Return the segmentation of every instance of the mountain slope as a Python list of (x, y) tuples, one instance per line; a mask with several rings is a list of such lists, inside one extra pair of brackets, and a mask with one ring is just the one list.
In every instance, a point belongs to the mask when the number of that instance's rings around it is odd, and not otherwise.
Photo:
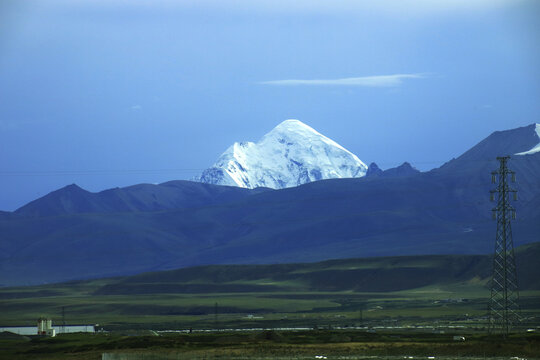
[(226, 150), (212, 167), (204, 171), (198, 180), (205, 183), (236, 186), (247, 188), (266, 187), (277, 189), (291, 187), (318, 180), (336, 178), (350, 178), (364, 176), (367, 170), (367, 166), (353, 154), (332, 140), (319, 133), (310, 127), (297, 120), (286, 120), (280, 124), (267, 134), (257, 143), (248, 142), (236, 143)]
[(170, 210), (212, 205), (230, 201), (237, 201), (253, 194), (271, 190), (262, 188), (255, 190), (243, 189), (236, 187), (219, 186), (178, 180), (164, 183), (158, 185), (150, 184), (142, 184), (105, 190), (98, 193), (91, 193), (73, 184), (50, 193), (43, 197), (33, 201), (16, 210), (16, 214), (28, 216), (49, 216), (79, 213), (102, 213)]
[[(512, 185), (518, 192), (519, 201), (516, 206), (521, 207), (534, 198), (540, 191), (540, 152), (533, 152), (522, 155), (517, 154), (529, 151), (540, 143), (540, 138), (537, 132), (539, 124), (532, 124), (528, 126), (502, 131), (497, 131), (493, 133), (456, 159), (451, 160), (439, 168), (430, 172), (453, 180), (455, 186), (463, 189), (463, 196), (467, 198), (474, 198), (478, 192), (486, 193), (495, 186), (489, 181), (485, 181), (492, 171), (498, 170), (499, 164), (495, 157), (502, 156), (510, 156), (509, 169), (516, 172), (517, 183)], [(478, 186), (473, 184), (483, 184)]]
[[(31, 218), (27, 217), (0, 221), (3, 237), (0, 243), (2, 270), (0, 274), (0, 284), (35, 283), (127, 274), (205, 264), (258, 263), (317, 261), (331, 258), (425, 254), (474, 254), (490, 252), (493, 247), (495, 223), (490, 219), (488, 193), (481, 193), (472, 199), (464, 199), (459, 195), (464, 189), (451, 187), (441, 178), (424, 175), (416, 177), (372, 179), (365, 178), (320, 181), (295, 188), (254, 195), (239, 202), (184, 210), (106, 214), (74, 214), (52, 217)], [(513, 222), (514, 240), (517, 245), (539, 240), (540, 217), (529, 217), (518, 207), (519, 218)]]
[(540, 126), (540, 124), (532, 124), (527, 126), (508, 130), (494, 132), (457, 158), (450, 161), (440, 168), (445, 170), (452, 169), (453, 171), (456, 167), (463, 166), (472, 167), (480, 164), (473, 164), (477, 162), (481, 163), (487, 161), (491, 161), (496, 163), (496, 157), (501, 156), (510, 155), (523, 156), (517, 154), (529, 151), (540, 143), (540, 136), (537, 131)]
[(531, 155), (540, 152), (540, 124), (536, 122), (535, 127), (536, 134), (537, 140), (537, 144), (529, 150), (514, 154), (517, 155)]
[[(489, 203), (490, 173), (497, 168), (497, 161), (486, 157), (498, 152), (497, 141), (490, 141), (487, 148), (485, 140), (478, 145), (489, 151), (474, 161), (460, 157), (433, 171), (421, 173), (407, 171), (405, 176), (375, 176), (346, 179), (333, 179), (313, 182), (297, 187), (257, 193), (223, 202), (186, 208), (182, 207), (157, 211), (132, 211), (92, 213), (64, 213), (52, 216), (35, 216), (15, 214), (0, 217), (0, 284), (34, 283), (125, 274), (206, 264), (223, 264), (274, 263), (316, 261), (332, 258), (428, 254), (475, 254), (490, 253), (493, 248), (496, 224), (490, 217), (493, 203)], [(517, 172), (519, 201), (513, 203), (519, 216), (512, 224), (515, 245), (520, 245), (540, 240), (540, 152), (521, 156), (513, 155), (508, 166)], [(511, 151), (527, 151), (536, 145), (532, 141), (518, 144)], [(469, 153), (483, 153), (474, 147)], [(246, 189), (222, 187), (241, 191)]]
[[(471, 281), (486, 284), (492, 273), (492, 254), (486, 255), (440, 255), (406, 256), (329, 260), (322, 262), (310, 263), (256, 265), (213, 265), (146, 273), (119, 279), (111, 279), (108, 283), (95, 290), (94, 295), (122, 295), (188, 292), (195, 293), (226, 292), (240, 292), (249, 291), (246, 286), (252, 286), (251, 292), (260, 283), (293, 284), (297, 291), (399, 291), (433, 285), (464, 283)], [(516, 248), (515, 255), (521, 290), (540, 290), (540, 269), (532, 260), (540, 255), (540, 244), (538, 242)], [(259, 285), (257, 291), (272, 291), (274, 287), (266, 285)]]

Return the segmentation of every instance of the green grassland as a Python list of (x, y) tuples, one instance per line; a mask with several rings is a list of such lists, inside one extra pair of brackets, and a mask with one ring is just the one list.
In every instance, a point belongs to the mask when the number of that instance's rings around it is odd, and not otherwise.
[[(443, 255), (437, 256), (415, 256), (333, 260), (316, 263), (263, 265), (230, 265), (206, 266), (143, 274), (132, 276), (25, 287), (0, 288), (0, 326), (33, 326), (39, 316), (51, 317), (55, 324), (59, 324), (63, 307), (67, 324), (98, 324), (105, 330), (123, 331), (141, 329), (165, 330), (196, 329), (314, 327), (322, 328), (362, 326), (366, 327), (396, 326), (400, 327), (427, 326), (438, 328), (457, 326), (484, 329), (489, 295), (488, 281), (491, 265), (491, 257), (479, 255)], [(521, 289), (520, 298), (524, 328), (538, 326), (540, 313), (540, 267), (536, 265), (540, 254), (540, 242), (516, 249)]]
[(466, 334), (466, 341), (458, 342), (453, 340), (452, 336), (444, 334), (389, 332), (372, 333), (348, 330), (277, 331), (266, 330), (255, 332), (225, 332), (182, 334), (150, 334), (135, 336), (127, 336), (119, 334), (70, 334), (60, 335), (55, 338), (37, 338), (0, 336), (0, 359), (26, 359), (57, 360), (64, 359), (95, 360), (102, 359), (103, 354), (116, 355), (130, 355), (132, 360), (199, 359), (310, 359), (323, 355), (331, 359), (335, 358), (358, 359), (401, 359), (405, 358), (425, 359), (434, 358), (447, 360), (456, 358), (477, 359), (539, 358), (540, 350), (540, 334), (515, 334), (503, 340), (500, 336)]
[[(520, 298), (522, 321), (509, 339), (486, 335), (491, 258), (479, 255), (416, 256), (337, 260), (303, 264), (205, 266), (121, 277), (23, 287), (0, 288), (0, 326), (34, 326), (38, 317), (47, 315), (59, 326), (63, 307), (67, 324), (97, 324), (104, 332), (93, 334), (61, 334), (55, 338), (32, 338), (5, 333), (0, 334), (0, 359), (100, 359), (103, 353), (128, 353), (145, 359), (262, 358), (311, 358), (318, 353), (357, 358), (364, 356), (382, 356), (389, 359), (393, 356), (478, 356), (515, 356), (533, 358), (540, 353), (540, 333), (527, 331), (540, 326), (540, 270), (537, 263), (540, 253), (540, 242), (516, 249), (521, 289)], [(459, 344), (451, 339), (453, 334), (466, 335), (467, 341)]]

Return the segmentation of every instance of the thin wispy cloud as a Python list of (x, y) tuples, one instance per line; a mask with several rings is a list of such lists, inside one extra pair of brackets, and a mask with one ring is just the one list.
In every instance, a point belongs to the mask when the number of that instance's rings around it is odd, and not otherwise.
[(267, 85), (286, 86), (351, 86), (374, 87), (397, 87), (403, 84), (406, 80), (427, 78), (426, 74), (416, 73), (418, 74), (405, 74), (383, 75), (373, 76), (357, 77), (330, 79), (289, 79), (265, 81), (259, 83), (261, 84)]

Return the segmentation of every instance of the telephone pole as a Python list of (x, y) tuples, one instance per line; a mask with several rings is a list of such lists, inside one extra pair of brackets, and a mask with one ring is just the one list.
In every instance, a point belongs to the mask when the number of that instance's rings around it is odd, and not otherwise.
[(492, 182), (497, 184), (496, 189), (490, 191), (490, 200), (495, 202), (495, 194), (497, 194), (496, 205), (492, 210), (493, 218), (497, 220), (497, 226), (492, 278), (491, 283), (491, 293), (489, 307), (489, 327), (490, 333), (501, 333), (506, 337), (511, 329), (519, 320), (519, 296), (511, 226), (511, 219), (515, 219), (516, 215), (515, 209), (510, 204), (510, 193), (513, 193), (513, 200), (517, 200), (517, 191), (511, 188), (508, 183), (508, 175), (512, 176), (510, 181), (515, 182), (515, 172), (508, 169), (507, 164), (510, 156), (496, 157), (500, 164), (498, 170), (492, 172)]
[(214, 326), (215, 330), (218, 330), (218, 303), (216, 302), (214, 306)]
[(62, 306), (62, 333), (65, 333), (65, 328), (66, 324), (65, 319), (65, 306)]

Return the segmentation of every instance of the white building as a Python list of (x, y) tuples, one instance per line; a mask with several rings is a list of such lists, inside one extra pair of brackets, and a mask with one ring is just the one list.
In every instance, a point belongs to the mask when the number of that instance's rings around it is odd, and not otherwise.
[(53, 337), (56, 336), (56, 331), (52, 326), (52, 320), (41, 317), (38, 319), (37, 326), (37, 334), (40, 335), (49, 336)]

